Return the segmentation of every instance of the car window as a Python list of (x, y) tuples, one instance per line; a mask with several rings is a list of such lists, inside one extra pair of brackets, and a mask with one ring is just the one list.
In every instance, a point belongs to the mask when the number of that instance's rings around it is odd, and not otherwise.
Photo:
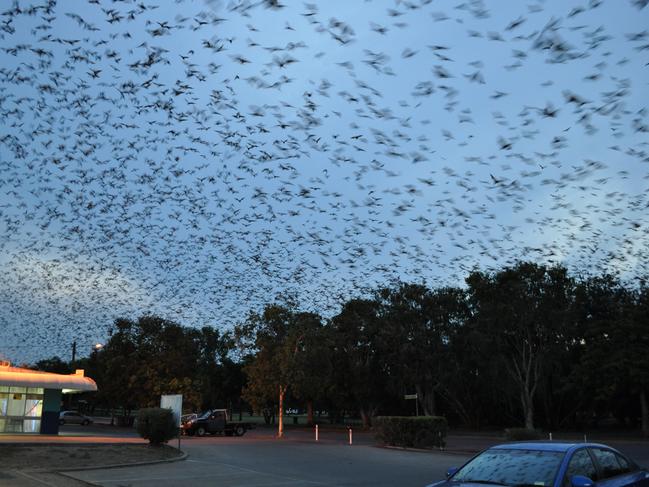
[(572, 476), (579, 475), (587, 477), (594, 481), (597, 481), (597, 472), (594, 464), (587, 450), (585, 448), (579, 450), (574, 453), (568, 465), (564, 479), (564, 486), (570, 486)]
[(628, 462), (626, 462), (626, 469), (618, 462), (617, 456), (613, 451), (595, 448), (592, 451), (600, 468), (601, 474), (601, 478), (605, 479), (628, 472), (629, 468)]
[(548, 486), (552, 485), (564, 455), (562, 452), (509, 449), (490, 449), (476, 457), (463, 467), (452, 477), (452, 481), (460, 481), (467, 482), (476, 481), (482, 483), (488, 482), (513, 486), (525, 485)]
[(620, 465), (621, 469), (625, 471), (626, 472), (634, 471), (636, 469), (634, 465), (627, 459), (623, 456), (619, 454), (616, 453), (615, 455)]

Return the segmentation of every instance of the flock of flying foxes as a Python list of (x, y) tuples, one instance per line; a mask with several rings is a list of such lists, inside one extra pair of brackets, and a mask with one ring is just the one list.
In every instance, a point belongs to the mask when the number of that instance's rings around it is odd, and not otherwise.
[(424, 282), (430, 286), (460, 285), (471, 270), (496, 270), (520, 260), (567, 266), (576, 275), (611, 273), (641, 284), (649, 274), (649, 9), (647, 0), (530, 0), (522, 3), (473, 0), (398, 0), (303, 2), (288, 0), (78, 0), (6, 1), (0, 7), (0, 354), (15, 359), (67, 354), (72, 340), (90, 344), (106, 339), (113, 318), (154, 313), (190, 326), (229, 326), (278, 298), (329, 317), (346, 300), (399, 281)]

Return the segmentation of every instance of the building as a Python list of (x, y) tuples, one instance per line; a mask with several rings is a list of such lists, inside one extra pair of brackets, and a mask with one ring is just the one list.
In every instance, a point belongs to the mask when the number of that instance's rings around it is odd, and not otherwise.
[(25, 433), (38, 434), (58, 434), (59, 424), (59, 416), (62, 394), (97, 390), (96, 384), (91, 378), (85, 377), (83, 370), (77, 370), (75, 374), (59, 374), (37, 371), (23, 368), (13, 367), (8, 362), (0, 362), (0, 433), (19, 434)]

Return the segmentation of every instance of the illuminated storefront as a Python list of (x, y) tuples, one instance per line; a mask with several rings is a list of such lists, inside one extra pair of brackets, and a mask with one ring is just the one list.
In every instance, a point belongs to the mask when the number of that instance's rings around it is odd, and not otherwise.
[(93, 380), (84, 376), (83, 370), (79, 370), (74, 374), (67, 375), (44, 372), (21, 368), (12, 367), (7, 363), (0, 363), (0, 434), (58, 434), (60, 404), (62, 393), (68, 393), (88, 391), (97, 391), (97, 386)]

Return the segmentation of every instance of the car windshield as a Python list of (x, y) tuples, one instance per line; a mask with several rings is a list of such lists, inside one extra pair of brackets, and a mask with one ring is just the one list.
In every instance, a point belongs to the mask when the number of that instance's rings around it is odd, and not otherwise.
[(212, 412), (213, 411), (209, 410), (204, 412), (196, 419), (204, 420), (202, 419), (208, 419)]
[(452, 477), (452, 481), (496, 484), (514, 487), (541, 486), (550, 486), (553, 482), (565, 453), (548, 451), (508, 449), (490, 449), (476, 457), (463, 467)]

